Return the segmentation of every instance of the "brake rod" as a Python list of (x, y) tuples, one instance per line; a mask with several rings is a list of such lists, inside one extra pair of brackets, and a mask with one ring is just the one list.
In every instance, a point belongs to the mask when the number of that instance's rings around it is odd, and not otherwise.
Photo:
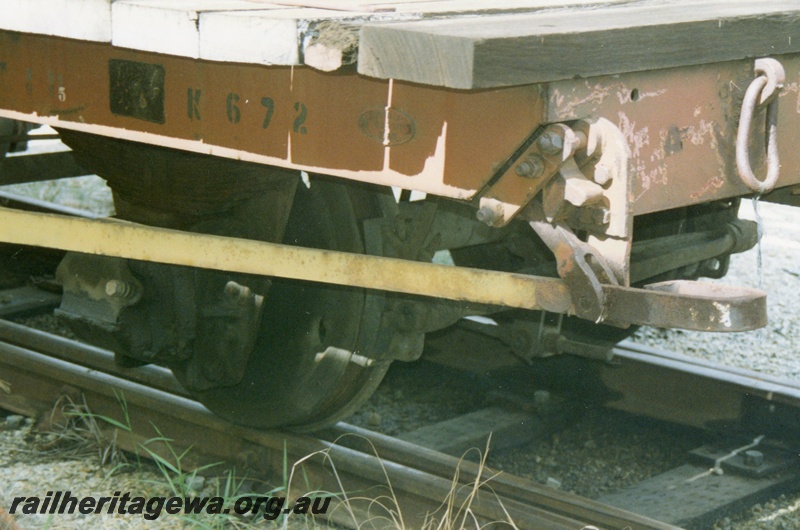
[[(0, 241), (12, 243), (122, 258), (267, 276), (271, 276), (427, 296), (484, 304), (571, 314), (575, 313), (569, 289), (562, 279), (429, 263), (311, 248), (152, 227), (113, 219), (94, 220), (0, 208)], [(710, 331), (743, 331), (766, 326), (766, 294), (755, 289), (689, 281), (676, 281), (640, 288), (602, 285), (607, 305), (606, 320), (619, 325), (636, 324)]]

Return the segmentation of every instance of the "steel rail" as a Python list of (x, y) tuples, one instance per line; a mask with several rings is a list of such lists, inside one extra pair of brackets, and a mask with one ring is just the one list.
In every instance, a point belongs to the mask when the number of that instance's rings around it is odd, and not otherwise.
[[(624, 340), (610, 350), (611, 363), (593, 363), (603, 384), (618, 386), (626, 382), (631, 398), (616, 402), (619, 408), (646, 413), (664, 419), (701, 427), (709, 415), (696, 414), (691, 417), (664, 416), (662, 407), (657, 411), (648, 411), (644, 405), (651, 401), (635, 389), (645, 371), (660, 370), (662, 380), (669, 380), (679, 376), (690, 382), (705, 394), (714, 392), (718, 404), (726, 397), (733, 397), (733, 408), (739, 409), (743, 398), (758, 398), (768, 402), (783, 404), (800, 411), (800, 384), (796, 381), (719, 364), (630, 342)], [(49, 333), (0, 319), (0, 340), (33, 350), (46, 352), (50, 355), (69, 362), (86, 365), (124, 379), (129, 379), (174, 394), (189, 397), (188, 392), (177, 382), (168, 369), (154, 365), (148, 365), (136, 368), (124, 368), (115, 363), (111, 352)], [(720, 410), (719, 406), (700, 408), (711, 412)], [(682, 400), (696, 402), (683, 392)], [(631, 409), (621, 404), (641, 405)], [(698, 418), (703, 418), (703, 422), (698, 423)], [(665, 370), (670, 374), (663, 376)]]
[(598, 363), (584, 384), (595, 388), (606, 406), (659, 419), (729, 433), (743, 432), (761, 434), (787, 441), (800, 439), (800, 386), (798, 382), (734, 367), (720, 365), (703, 359), (657, 349), (625, 341), (612, 348), (612, 363)]
[(574, 396), (583, 401), (675, 423), (728, 433), (743, 432), (769, 435), (779, 439), (800, 439), (800, 382), (739, 368), (722, 365), (699, 358), (666, 351), (626, 341), (604, 348), (596, 344), (587, 344), (567, 340), (560, 356), (531, 367), (545, 387)]
[[(454, 473), (459, 472), (456, 505), (465, 500), (472, 481), (479, 477), (485, 481), (492, 472), (436, 452), (340, 423), (330, 434), (333, 441), (291, 433), (257, 431), (229, 424), (213, 415), (194, 400), (100, 371), (113, 368), (113, 354), (41, 332), (32, 332), (17, 325), (1, 322), (2, 336), (12, 336), (15, 342), (32, 344), (65, 357), (79, 357), (86, 366), (58, 359), (5, 342), (0, 342), (0, 373), (12, 383), (12, 394), (0, 397), (0, 406), (26, 414), (53, 405), (65, 392), (65, 385), (80, 389), (92, 413), (130, 422), (130, 433), (118, 432), (121, 447), (134, 451), (155, 425), (179, 448), (192, 446), (192, 456), (200, 462), (226, 461), (256, 473), (280, 477), (285, 461), (294, 462), (314, 453), (318, 455), (304, 462), (304, 481), (318, 491), (338, 491), (340, 479), (349, 491), (358, 491), (360, 497), (387, 495), (388, 490), (375, 485), (390, 483), (407, 526), (418, 527), (424, 514), (436, 511), (452, 490)], [(665, 529), (674, 527), (589, 500), (506, 475), (500, 475), (490, 481), (488, 488), (474, 499), (470, 509), (482, 521), (503, 521), (509, 516), (519, 528), (572, 529), (594, 524), (603, 528), (642, 528)], [(175, 389), (162, 369), (116, 369), (122, 375)], [(351, 505), (358, 522), (379, 515), (371, 501), (353, 501)], [(345, 506), (338, 506), (330, 512), (332, 520), (345, 525), (356, 524)], [(128, 416), (122, 414), (119, 398), (123, 394)], [(336, 468), (340, 477), (330, 474), (331, 462)]]
[(692, 357), (639, 344), (627, 340), (618, 344), (612, 351), (616, 358), (661, 367), (668, 370), (690, 373), (698, 377), (734, 386), (750, 395), (800, 408), (800, 384), (796, 381), (735, 367), (722, 365), (700, 358)]

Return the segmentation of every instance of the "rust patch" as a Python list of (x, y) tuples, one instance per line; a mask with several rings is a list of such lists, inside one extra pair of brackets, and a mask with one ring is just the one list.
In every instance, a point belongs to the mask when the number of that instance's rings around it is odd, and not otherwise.
[[(752, 59), (722, 63), (624, 74), (587, 79), (553, 82), (549, 86), (547, 122), (560, 122), (597, 116), (611, 119), (625, 133), (632, 151), (632, 166), (636, 172), (633, 184), (633, 211), (636, 215), (683, 206), (702, 200), (715, 200), (749, 193), (738, 176), (735, 164), (735, 138), (744, 90), (754, 77)], [(778, 125), (780, 138), (792, 138), (800, 127), (800, 83), (788, 83), (780, 98)], [(782, 168), (778, 187), (800, 182), (800, 152), (788, 141), (778, 143)], [(797, 79), (800, 71), (800, 55), (775, 56), (785, 67), (788, 79)], [(755, 144), (752, 148), (754, 166), (759, 166), (758, 153), (763, 149)]]
[(669, 156), (679, 152), (683, 149), (683, 144), (680, 130), (674, 125), (668, 130), (664, 144), (664, 152), (666, 156)]

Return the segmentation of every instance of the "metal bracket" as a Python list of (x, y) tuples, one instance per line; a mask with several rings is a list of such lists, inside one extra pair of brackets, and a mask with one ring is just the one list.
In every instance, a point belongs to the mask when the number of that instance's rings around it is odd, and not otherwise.
[(576, 315), (597, 323), (605, 319), (605, 297), (602, 284), (618, 285), (615, 275), (604, 259), (587, 244), (581, 241), (567, 227), (555, 226), (543, 221), (531, 221), (530, 225), (555, 255), (559, 275), (569, 288)]
[(477, 215), (481, 221), (491, 226), (499, 227), (504, 226), (512, 219), (542, 190), (546, 183), (556, 175), (564, 163), (574, 155), (577, 150), (585, 147), (587, 143), (586, 135), (563, 124), (553, 124), (546, 127), (517, 159), (509, 165), (503, 174), (484, 194), (480, 201), (480, 208)]

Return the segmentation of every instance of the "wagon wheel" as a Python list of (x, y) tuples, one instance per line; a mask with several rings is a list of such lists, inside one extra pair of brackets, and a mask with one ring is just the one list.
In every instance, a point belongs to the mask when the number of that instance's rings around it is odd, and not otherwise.
[[(224, 212), (238, 201), (247, 202), (247, 198), (274, 194), (276, 201), (267, 201), (267, 208), (281, 209), (285, 179), (300, 177), (293, 172), (260, 166), (65, 130), (60, 133), (81, 164), (107, 179), (114, 190), (118, 216), (137, 222), (180, 229), (205, 226), (210, 233), (269, 240), (272, 234), (283, 233), (282, 242), (294, 245), (359, 253), (365, 252), (357, 212), (366, 217), (381, 216), (374, 193), (333, 181), (315, 179), (310, 189), (299, 184), (284, 231), (280, 211), (257, 211), (265, 217), (248, 223), (247, 217), (232, 221), (237, 228), (229, 233)], [(190, 363), (165, 357), (160, 360), (213, 412), (235, 423), (262, 428), (289, 426), (313, 429), (329, 424), (351, 412), (373, 392), (388, 368), (386, 363), (365, 367), (349, 362), (347, 355), (316, 356), (332, 346), (339, 352), (370, 352), (369, 339), (381, 319), (365, 309), (364, 290), (274, 278), (268, 291), (260, 288), (263, 278), (246, 278), (242, 282), (265, 295), (260, 328), (242, 378), (238, 383), (206, 389), (192, 384)], [(174, 308), (175, 301), (153, 294), (158, 301), (132, 307), (128, 324), (134, 338), (160, 334), (161, 329), (151, 330), (152, 322), (163, 316), (165, 321), (154, 324), (172, 328), (182, 325), (168, 320), (185, 308)], [(195, 277), (206, 279), (195, 283), (199, 297), (216, 290), (228, 280), (246, 276), (206, 270)], [(151, 266), (142, 267), (154, 277), (172, 278), (167, 269)], [(139, 350), (133, 349), (126, 356), (142, 360)], [(151, 285), (150, 291), (158, 293), (163, 281)], [(112, 349), (122, 342), (112, 337)], [(94, 328), (88, 339), (98, 336)], [(260, 232), (261, 225), (272, 227)], [(211, 218), (207, 225), (199, 220)]]
[[(242, 380), (233, 386), (220, 387), (198, 393), (197, 398), (216, 414), (235, 423), (260, 428), (289, 426), (309, 431), (331, 424), (349, 414), (371, 395), (382, 379), (390, 363), (385, 362), (366, 367), (347, 361), (346, 356), (317, 356), (329, 347), (363, 354), (370, 346), (359, 342), (359, 336), (371, 336), (363, 322), (378, 322), (379, 318), (365, 318), (364, 290), (339, 286), (275, 278), (266, 297), (260, 332)], [(284, 237), (285, 244), (352, 252), (364, 252), (364, 246), (348, 188), (340, 183), (315, 181), (309, 190), (299, 185)], [(181, 370), (174, 370), (177, 377), (181, 378)]]

